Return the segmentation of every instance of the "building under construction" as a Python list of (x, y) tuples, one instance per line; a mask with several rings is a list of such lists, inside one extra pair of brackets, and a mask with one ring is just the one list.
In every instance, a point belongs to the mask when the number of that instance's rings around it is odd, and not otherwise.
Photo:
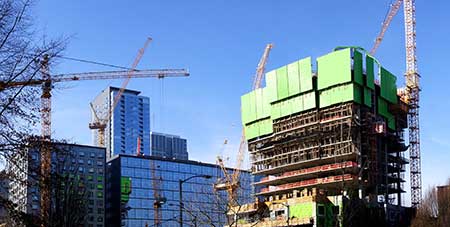
[[(314, 67), (310, 57), (300, 60), (266, 73), (266, 87), (257, 89), (242, 96), (242, 119), (251, 159), (253, 174), (265, 176), (259, 181), (254, 183), (260, 189), (256, 194), (260, 202), (243, 206), (235, 213), (232, 208), (229, 213), (231, 219), (240, 226), (334, 226), (338, 223), (345, 226), (352, 226), (349, 222), (358, 223), (357, 217), (361, 219), (368, 213), (371, 218), (381, 217), (378, 223), (391, 222), (401, 227), (399, 214), (402, 210), (402, 198), (405, 167), (409, 161), (403, 157), (407, 148), (404, 142), (404, 130), (407, 126), (408, 101), (396, 85), (396, 77), (382, 66), (376, 59), (361, 49), (353, 48), (337, 48), (333, 52), (317, 58)], [(356, 216), (347, 212), (359, 212)]]

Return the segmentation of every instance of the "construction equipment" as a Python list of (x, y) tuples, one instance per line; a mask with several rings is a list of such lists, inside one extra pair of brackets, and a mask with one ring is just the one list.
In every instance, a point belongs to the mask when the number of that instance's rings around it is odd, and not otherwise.
[(384, 37), (385, 33), (391, 22), (394, 17), (397, 13), (400, 8), (403, 1), (404, 0), (396, 0), (396, 2), (390, 5), (390, 8), (388, 13), (382, 24), (382, 27), (380, 31), (370, 52), (371, 55), (374, 55), (376, 51), (381, 43)]
[(381, 42), (385, 32), (387, 29), (392, 19), (395, 15), (403, 1), (404, 11), (405, 41), (406, 57), (406, 66), (405, 79), (406, 87), (402, 99), (406, 101), (409, 107), (408, 114), (409, 141), (410, 165), (411, 203), (412, 207), (417, 207), (421, 202), (422, 193), (421, 170), (420, 132), (419, 117), (419, 101), (420, 85), (419, 81), (420, 77), (417, 66), (416, 49), (416, 33), (415, 4), (415, 0), (398, 0), (393, 4), (392, 4), (388, 15), (383, 23), (381, 31), (377, 38), (374, 46), (371, 51), (373, 55)]
[(406, 87), (406, 94), (409, 107), (408, 118), (410, 154), (410, 164), (411, 186), (411, 202), (413, 207), (417, 207), (421, 202), (422, 193), (421, 172), (420, 134), (419, 121), (419, 96), (420, 88), (419, 83), (420, 75), (418, 74), (416, 52), (416, 31), (415, 24), (416, 26), (415, 11), (415, 0), (404, 0), (404, 12), (405, 34), (406, 58), (406, 71), (405, 75)]
[(162, 214), (160, 211), (161, 206), (166, 202), (166, 198), (161, 194), (160, 189), (162, 178), (161, 176), (157, 176), (156, 171), (157, 166), (155, 164), (155, 160), (150, 160), (150, 167), (151, 171), (152, 183), (153, 194), (155, 201), (153, 202), (154, 214), (154, 224), (153, 226), (157, 227), (161, 227)]
[[(222, 158), (218, 157), (217, 162), (221, 168), (224, 174), (224, 178), (219, 181), (220, 183), (214, 185), (215, 190), (226, 190), (228, 194), (228, 202), (230, 207), (236, 205), (237, 199), (237, 190), (240, 185), (239, 183), (241, 167), (244, 157), (246, 149), (246, 143), (244, 130), (243, 128), (241, 135), (239, 148), (236, 161), (236, 167), (231, 175), (226, 169)], [(265, 71), (265, 66), (267, 62), (270, 52), (273, 47), (273, 44), (267, 44), (264, 52), (258, 64), (254, 78), (252, 89), (253, 90), (261, 87), (262, 81), (263, 76)]]
[[(48, 211), (50, 207), (50, 192), (48, 183), (50, 179), (51, 145), (51, 91), (54, 83), (65, 82), (89, 80), (96, 80), (119, 79), (126, 78), (121, 89), (114, 99), (114, 106), (116, 105), (125, 88), (128, 83), (130, 78), (143, 78), (152, 77), (156, 78), (189, 76), (189, 73), (184, 69), (167, 69), (145, 70), (137, 70), (135, 69), (151, 39), (147, 38), (144, 47), (140, 49), (131, 69), (127, 71), (88, 72), (84, 73), (61, 74), (57, 75), (50, 75), (48, 66), (49, 60), (48, 55), (44, 55), (40, 63), (40, 69), (42, 76), (40, 79), (33, 79), (29, 80), (5, 82), (0, 80), (0, 91), (6, 89), (14, 87), (31, 86), (42, 86), (41, 105), (42, 144), (41, 149), (41, 183), (41, 210), (42, 226), (45, 226), (49, 216)], [(111, 114), (111, 108), (109, 114)]]

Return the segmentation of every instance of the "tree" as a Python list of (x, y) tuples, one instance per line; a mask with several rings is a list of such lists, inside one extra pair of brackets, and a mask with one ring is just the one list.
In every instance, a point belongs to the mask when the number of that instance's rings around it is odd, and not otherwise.
[(432, 227), (450, 226), (450, 177), (447, 182), (447, 186), (437, 187), (433, 187), (429, 188), (426, 194), (417, 210), (416, 215), (412, 222), (412, 227), (423, 227), (427, 226)]
[[(65, 46), (63, 39), (48, 41), (45, 37), (41, 38), (36, 38), (40, 35), (33, 29), (31, 10), (33, 4), (33, 0), (0, 0), (0, 161), (0, 170), (6, 167), (1, 163), (3, 162), (9, 167), (16, 165), (17, 168), (20, 168), (14, 158), (18, 153), (26, 151), (26, 147), (37, 144), (29, 144), (30, 139), (36, 132), (36, 127), (39, 121), (40, 91), (40, 86), (30, 86), (26, 84), (19, 86), (12, 86), (15, 81), (30, 81), (40, 77), (40, 60), (45, 55), (49, 56), (50, 60), (50, 64), (54, 64), (53, 58), (61, 53)], [(17, 178), (18, 174), (8, 172), (8, 174), (3, 174), (0, 178), (14, 181), (20, 181), (21, 179)], [(9, 208), (14, 210), (14, 204), (10, 204)], [(23, 215), (16, 215), (16, 218), (23, 218)], [(0, 200), (7, 201), (7, 198), (0, 198)], [(20, 182), (26, 185), (27, 182)], [(21, 171), (27, 171), (22, 168)]]

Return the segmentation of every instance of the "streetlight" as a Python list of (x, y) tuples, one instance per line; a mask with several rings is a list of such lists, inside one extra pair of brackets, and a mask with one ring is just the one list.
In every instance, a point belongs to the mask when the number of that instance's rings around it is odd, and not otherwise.
[(202, 178), (209, 179), (213, 177), (209, 175), (195, 175), (190, 177), (189, 177), (183, 180), (180, 179), (179, 182), (179, 211), (180, 227), (183, 227), (183, 210), (184, 206), (182, 198), (182, 191), (183, 193), (182, 187), (183, 183), (184, 183), (194, 178)]
[(287, 208), (286, 211), (287, 209), (286, 214), (286, 218), (287, 226), (289, 227), (290, 225), (290, 208), (289, 204), (285, 203), (287, 204), (283, 203), (273, 202), (272, 205), (276, 205), (278, 204), (282, 205)]

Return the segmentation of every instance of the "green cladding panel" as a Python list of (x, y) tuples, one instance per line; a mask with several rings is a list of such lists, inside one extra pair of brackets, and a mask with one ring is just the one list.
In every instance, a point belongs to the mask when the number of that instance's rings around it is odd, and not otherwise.
[(296, 217), (297, 218), (309, 218), (313, 217), (315, 206), (313, 202), (304, 202), (306, 203), (302, 203), (291, 205), (289, 206), (290, 210), (289, 214), (290, 216), (290, 218)]
[(260, 136), (263, 135), (271, 134), (273, 131), (273, 125), (272, 120), (273, 119), (269, 118), (267, 119), (266, 119), (259, 121), (259, 134)]
[(248, 93), (241, 96), (241, 112), (242, 122), (244, 125), (248, 123), (256, 120), (257, 118), (256, 102), (255, 91), (253, 91)]
[(281, 109), (279, 103), (275, 103), (270, 105), (270, 114), (272, 119), (277, 119), (281, 117)]
[(289, 100), (285, 100), (285, 101), (280, 102), (281, 107), (280, 112), (281, 117), (284, 117), (290, 115), (292, 112), (291, 105)]
[(363, 88), (364, 92), (364, 104), (367, 106), (371, 107), (372, 105), (372, 90), (368, 89), (370, 88), (365, 87)]
[(362, 57), (362, 53), (359, 52), (355, 50), (354, 52), (353, 63), (353, 68), (354, 82), (362, 86), (364, 85), (363, 80), (363, 72)]
[(351, 74), (351, 48), (341, 50), (333, 52), (318, 58), (317, 57), (318, 79), (318, 89), (320, 90), (336, 85), (352, 81)]
[(380, 97), (378, 97), (377, 104), (378, 114), (382, 115), (380, 116), (389, 117), (390, 115), (390, 114), (388, 110), (388, 102), (382, 98)]
[(351, 83), (349, 84), (343, 85), (329, 89), (323, 90), (320, 93), (319, 100), (320, 104), (320, 108), (322, 108), (336, 104), (352, 101), (353, 101), (360, 104), (362, 103), (362, 90), (360, 86), (356, 84)]
[(299, 70), (300, 80), (300, 92), (305, 92), (309, 91), (313, 89), (312, 75), (311, 58), (312, 57), (307, 57), (309, 58), (300, 59), (302, 60), (298, 61)]
[(277, 96), (278, 100), (288, 97), (289, 93), (288, 83), (287, 66), (285, 66), (276, 70), (277, 80)]
[(374, 59), (368, 55), (366, 55), (366, 86), (374, 90), (375, 89), (374, 80), (374, 74), (375, 76), (374, 69)]
[(381, 68), (381, 82), (380, 80), (381, 87), (380, 92), (382, 97), (388, 101), (392, 103), (397, 103), (397, 95), (396, 78), (394, 75), (382, 67)]
[(299, 82), (300, 76), (299, 71), (298, 62), (295, 62), (288, 65), (287, 64), (288, 78), (288, 82), (289, 96), (295, 95), (300, 93), (300, 80)]
[(291, 99), (291, 110), (293, 114), (300, 112), (302, 112), (304, 110), (303, 105), (303, 101), (304, 95), (300, 95), (302, 96), (298, 96)]
[(267, 96), (269, 103), (271, 103), (277, 100), (277, 83), (276, 70), (274, 70), (267, 73), (266, 74), (266, 82)]
[(304, 111), (312, 109), (316, 107), (316, 99), (315, 92), (308, 92), (310, 93), (305, 93), (303, 96), (303, 109)]

